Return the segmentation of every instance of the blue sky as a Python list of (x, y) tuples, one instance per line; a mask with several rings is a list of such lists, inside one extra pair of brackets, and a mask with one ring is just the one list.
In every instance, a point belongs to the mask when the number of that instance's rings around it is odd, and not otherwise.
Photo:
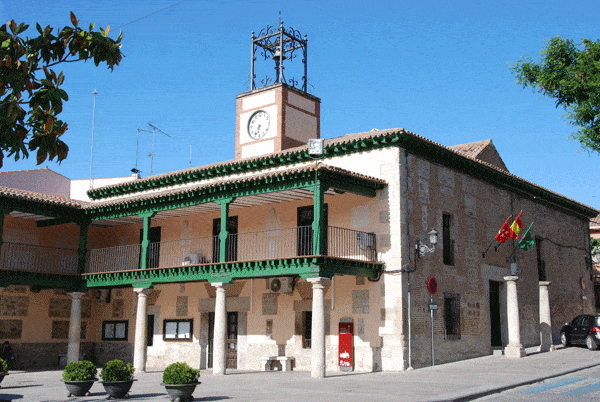
[[(35, 35), (35, 22), (56, 27), (69, 25), (69, 10), (75, 13), (83, 27), (94, 21), (98, 27), (110, 26), (113, 39), (123, 30), (123, 61), (112, 73), (104, 67), (95, 68), (92, 62), (64, 65), (65, 88), (70, 97), (60, 117), (70, 125), (64, 139), (71, 149), (68, 158), (60, 164), (49, 162), (42, 164), (72, 179), (90, 178), (91, 132), (94, 119), (93, 178), (129, 175), (136, 162), (136, 128), (150, 130), (149, 121), (172, 137), (156, 132), (153, 174), (190, 167), (190, 143), (192, 147), (192, 167), (235, 158), (235, 96), (249, 89), (251, 34), (277, 22), (280, 9), (285, 27), (294, 27), (308, 38), (309, 92), (321, 98), (321, 134), (324, 139), (368, 130), (402, 127), (446, 146), (491, 138), (511, 173), (593, 207), (600, 208), (600, 199), (595, 190), (600, 179), (599, 154), (590, 155), (568, 137), (574, 129), (562, 116), (565, 111), (555, 108), (554, 101), (517, 85), (509, 67), (523, 56), (538, 57), (545, 40), (559, 35), (566, 38), (598, 40), (599, 1), (468, 1), (458, 2), (426, 1), (417, 2), (397, 1), (201, 1), (196, 0), (98, 1), (0, 1), (1, 19), (32, 24), (28, 34)], [(150, 173), (151, 133), (139, 132), (138, 166), (144, 177)], [(2, 171), (36, 168), (35, 159), (15, 162), (7, 157)], [(273, 69), (261, 67), (256, 82)], [(285, 68), (289, 78), (298, 59)], [(98, 92), (93, 120), (94, 89)]]

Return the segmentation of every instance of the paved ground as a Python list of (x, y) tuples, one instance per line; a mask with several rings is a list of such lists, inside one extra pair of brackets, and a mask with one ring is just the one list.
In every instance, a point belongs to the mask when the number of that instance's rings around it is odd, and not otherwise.
[[(328, 377), (322, 380), (313, 380), (308, 372), (232, 372), (225, 376), (214, 376), (208, 370), (201, 373), (201, 383), (194, 392), (195, 401), (325, 401), (361, 402), (366, 401), (465, 401), (591, 367), (600, 366), (600, 352), (592, 352), (582, 348), (569, 348), (547, 353), (531, 353), (521, 359), (512, 360), (499, 356), (490, 356), (399, 373), (328, 373)], [(96, 382), (91, 390), (92, 396), (67, 398), (66, 388), (61, 382), (61, 371), (41, 371), (37, 372), (11, 372), (1, 384), (0, 401), (22, 401), (49, 402), (66, 401), (77, 402), (86, 401), (93, 402), (107, 399), (102, 385)], [(162, 372), (136, 373), (137, 380), (133, 385), (129, 398), (135, 401), (170, 401), (161, 384)]]

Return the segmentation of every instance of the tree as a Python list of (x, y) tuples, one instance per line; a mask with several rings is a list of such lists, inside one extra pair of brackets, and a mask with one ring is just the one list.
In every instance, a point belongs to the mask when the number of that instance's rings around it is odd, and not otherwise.
[(577, 131), (571, 134), (571, 138), (579, 141), (584, 150), (600, 152), (600, 40), (596, 42), (584, 38), (582, 43), (577, 45), (570, 39), (565, 40), (560, 37), (556, 37), (547, 41), (547, 47), (542, 49), (540, 61), (536, 62), (529, 58), (523, 58), (512, 67), (513, 72), (523, 87), (531, 86), (533, 90), (541, 93), (556, 100), (556, 107), (562, 106), (567, 112), (566, 116), (571, 124), (580, 127)]
[(49, 26), (43, 29), (40, 25), (35, 24), (39, 36), (31, 38), (19, 36), (30, 27), (22, 23), (18, 24), (13, 20), (0, 27), (0, 169), (2, 166), (5, 153), (18, 159), (28, 157), (30, 151), (37, 151), (36, 157), (38, 166), (47, 159), (61, 161), (67, 157), (69, 148), (60, 138), (67, 129), (67, 123), (57, 119), (63, 108), (63, 102), (68, 100), (68, 94), (60, 87), (65, 80), (62, 71), (57, 75), (52, 68), (60, 64), (92, 59), (95, 65), (105, 62), (111, 71), (122, 60), (121, 48), (122, 32), (115, 41), (108, 37), (109, 27), (94, 32), (94, 24), (90, 24), (88, 31), (79, 27), (77, 17), (71, 12), (71, 22), (73, 27), (67, 26), (53, 33), (54, 29)]

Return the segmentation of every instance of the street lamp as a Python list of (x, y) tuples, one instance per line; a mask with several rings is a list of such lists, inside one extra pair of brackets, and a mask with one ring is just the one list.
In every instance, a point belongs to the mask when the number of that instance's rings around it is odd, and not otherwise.
[(437, 243), (438, 232), (433, 228), (429, 233), (429, 241), (432, 247), (428, 247), (423, 241), (419, 239), (415, 245), (416, 255), (419, 258), (424, 256), (429, 253), (435, 252), (435, 246)]

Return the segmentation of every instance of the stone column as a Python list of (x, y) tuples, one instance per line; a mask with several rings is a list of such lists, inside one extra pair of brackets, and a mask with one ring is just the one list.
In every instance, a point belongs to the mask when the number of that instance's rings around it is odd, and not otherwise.
[(326, 373), (326, 361), (325, 338), (325, 313), (324, 284), (330, 279), (319, 277), (317, 278), (310, 278), (306, 280), (312, 284), (312, 295), (313, 299), (312, 303), (311, 346), (311, 378), (324, 378)]
[(520, 358), (525, 356), (525, 352), (520, 340), (520, 334), (519, 311), (517, 292), (517, 284), (518, 276), (506, 276), (505, 279), (507, 287), (507, 310), (508, 332), (508, 344), (505, 348), (504, 352), (506, 357), (511, 358)]
[(147, 295), (150, 293), (151, 289), (147, 288), (134, 288), (134, 292), (138, 294), (136, 317), (134, 352), (134, 367), (137, 372), (144, 372), (146, 368), (147, 338)]
[(227, 345), (226, 339), (227, 331), (226, 289), (227, 283), (219, 282), (210, 284), (216, 288), (215, 311), (213, 345), (213, 375), (224, 375), (226, 371)]
[(549, 288), (550, 282), (546, 281), (539, 281), (539, 303), (540, 325), (540, 352), (554, 351), (554, 347), (552, 339), (551, 315), (549, 297)]
[(74, 292), (70, 294), (72, 298), (70, 319), (69, 328), (68, 340), (67, 359), (67, 363), (75, 362), (79, 361), (81, 326), (81, 298), (86, 293), (80, 292)]

